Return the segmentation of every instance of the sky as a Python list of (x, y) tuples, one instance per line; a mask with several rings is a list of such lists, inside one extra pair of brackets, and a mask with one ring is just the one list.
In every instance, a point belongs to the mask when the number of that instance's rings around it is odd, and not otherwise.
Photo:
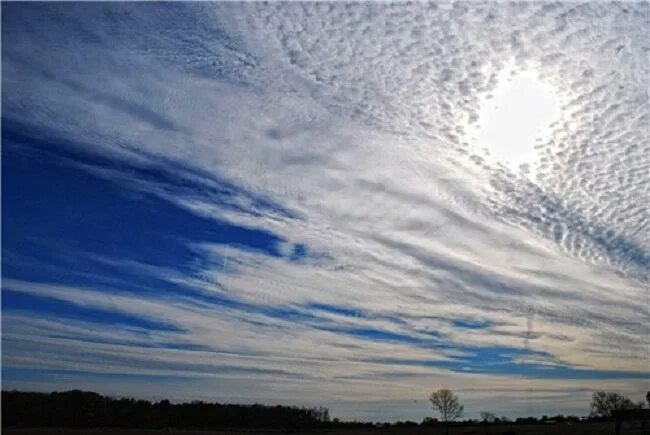
[(587, 414), (592, 391), (615, 391), (640, 401), (650, 387), (650, 160), (648, 95), (650, 7), (649, 2), (603, 3), (2, 3), (2, 388), (41, 391), (81, 388), (117, 397), (327, 406), (333, 417), (376, 421), (419, 420), (432, 414), (427, 398), (438, 387), (455, 390), (471, 419), (488, 410), (499, 415)]

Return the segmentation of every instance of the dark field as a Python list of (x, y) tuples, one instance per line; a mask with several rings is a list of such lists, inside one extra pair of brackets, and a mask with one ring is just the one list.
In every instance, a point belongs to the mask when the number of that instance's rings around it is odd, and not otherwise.
[[(339, 430), (335, 429), (327, 430), (316, 430), (305, 432), (291, 431), (238, 430), (208, 431), (160, 430), (96, 429), (29, 429), (3, 428), (4, 435), (96, 435), (206, 435), (245, 434), (295, 434), (304, 433), (316, 435), (337, 434), (357, 435), (386, 434), (445, 435), (444, 428), (432, 428), (414, 427), (412, 428), (384, 428)], [(486, 427), (480, 426), (453, 427), (449, 430), (450, 435), (578, 435), (615, 435), (614, 423), (585, 423), (583, 424), (561, 425), (503, 425)], [(620, 435), (643, 435), (643, 429), (623, 428)], [(650, 430), (646, 433), (650, 435)]]

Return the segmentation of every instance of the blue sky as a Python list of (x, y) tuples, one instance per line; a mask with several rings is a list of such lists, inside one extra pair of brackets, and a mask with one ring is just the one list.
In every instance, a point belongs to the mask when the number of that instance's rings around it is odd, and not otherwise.
[[(485, 410), (507, 415), (567, 413), (586, 414), (592, 390), (615, 390), (639, 399), (650, 386), (648, 290), (650, 272), (647, 76), (647, 4), (606, 5), (344, 4), (65, 4), (2, 4), (2, 387), (44, 391), (79, 387), (117, 396), (325, 405), (338, 417), (376, 420), (421, 419), (429, 414), (426, 398), (437, 387), (457, 390), (470, 418)], [(529, 152), (513, 157), (490, 149), (470, 134), (481, 125), (488, 94), (498, 94), (508, 75), (534, 77), (557, 104), (556, 120), (543, 128)]]

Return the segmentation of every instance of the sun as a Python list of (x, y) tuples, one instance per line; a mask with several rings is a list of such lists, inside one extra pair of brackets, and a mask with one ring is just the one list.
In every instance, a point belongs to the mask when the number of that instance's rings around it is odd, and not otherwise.
[(551, 124), (559, 118), (559, 102), (557, 94), (552, 86), (542, 81), (534, 71), (515, 71), (507, 68), (501, 74), (491, 98), (486, 98), (482, 101), (477, 122), (473, 129), (472, 137), (478, 147), (486, 149), (492, 157), (513, 167), (534, 163), (537, 158), (535, 143), (549, 136)]

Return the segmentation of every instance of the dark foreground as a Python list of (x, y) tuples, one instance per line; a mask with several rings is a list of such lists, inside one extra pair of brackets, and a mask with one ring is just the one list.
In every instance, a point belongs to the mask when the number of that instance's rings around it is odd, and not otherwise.
[[(3, 428), (2, 434), (8, 435), (133, 435), (214, 435), (237, 434), (254, 434), (258, 435), (273, 434), (298, 434), (303, 433), (315, 435), (337, 434), (354, 435), (394, 434), (435, 435), (445, 435), (444, 428), (417, 427), (397, 428), (338, 429), (324, 429), (307, 431), (255, 430), (222, 430), (218, 431), (178, 430), (114, 429), (62, 429), (52, 428), (36, 429), (14, 428)], [(609, 422), (600, 422), (598, 423), (564, 424), (550, 425), (520, 425), (476, 426), (452, 427), (449, 431), (449, 435), (615, 435), (614, 424)], [(643, 435), (643, 430), (639, 428), (623, 428), (620, 435)]]
[(413, 422), (399, 422), (392, 424), (377, 424), (369, 422), (351, 422), (331, 420), (327, 408), (225, 404), (195, 401), (188, 403), (171, 403), (166, 400), (155, 402), (123, 398), (115, 399), (91, 392), (73, 390), (65, 392), (42, 393), (11, 391), (2, 391), (2, 435), (199, 435), (248, 434), (304, 434), (323, 435), (328, 434), (367, 435), (375, 434), (454, 435), (650, 435), (641, 428), (641, 421), (649, 422), (647, 410), (620, 411), (616, 418), (623, 423), (620, 433), (616, 433), (614, 422), (600, 419), (582, 420), (576, 417), (558, 416), (550, 420), (533, 418), (521, 419), (514, 423), (498, 422), (489, 425), (468, 420), (453, 424), (447, 433), (444, 425), (427, 418), (420, 424)]

